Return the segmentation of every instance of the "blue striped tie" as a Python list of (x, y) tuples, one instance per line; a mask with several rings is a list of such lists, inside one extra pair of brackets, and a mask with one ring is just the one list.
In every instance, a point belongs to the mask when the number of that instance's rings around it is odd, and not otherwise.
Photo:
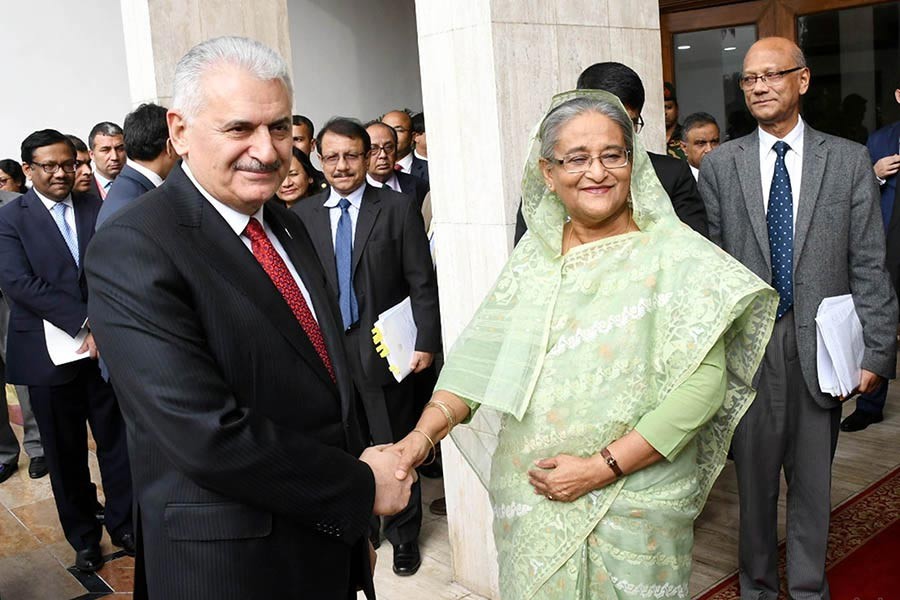
[(780, 296), (776, 317), (780, 318), (791, 308), (793, 301), (792, 267), (793, 263), (793, 214), (791, 181), (785, 163), (785, 156), (790, 147), (784, 141), (777, 141), (773, 147), (777, 155), (770, 191), (767, 215), (767, 223), (772, 269), (772, 285)]
[(77, 238), (75, 233), (71, 228), (65, 219), (66, 211), (69, 207), (64, 202), (57, 202), (52, 208), (51, 213), (75, 262), (76, 266), (79, 266), (79, 252)]
[(352, 279), (352, 223), (349, 211), (350, 203), (345, 197), (338, 202), (342, 212), (338, 222), (335, 243), (335, 255), (339, 289), (339, 305), (345, 330), (359, 320), (357, 301)]

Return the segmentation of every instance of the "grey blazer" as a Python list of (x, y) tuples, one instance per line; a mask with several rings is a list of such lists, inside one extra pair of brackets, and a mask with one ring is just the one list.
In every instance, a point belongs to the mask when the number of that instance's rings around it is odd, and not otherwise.
[[(822, 408), (831, 408), (839, 404), (837, 400), (821, 392), (817, 378), (815, 317), (822, 298), (852, 293), (863, 328), (866, 349), (861, 367), (887, 378), (895, 377), (898, 304), (885, 267), (885, 239), (881, 219), (878, 188), (865, 147), (860, 144), (819, 132), (805, 124), (801, 189), (794, 235), (794, 315), (799, 356), (804, 379), (811, 394)], [(771, 264), (759, 162), (759, 132), (755, 132), (722, 145), (703, 159), (698, 186), (707, 210), (710, 239), (766, 281), (771, 282)]]

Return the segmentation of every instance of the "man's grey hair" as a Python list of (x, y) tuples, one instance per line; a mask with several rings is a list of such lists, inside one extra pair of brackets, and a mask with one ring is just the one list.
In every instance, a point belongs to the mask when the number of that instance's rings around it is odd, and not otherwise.
[(541, 124), (539, 134), (541, 142), (540, 154), (544, 159), (551, 160), (556, 158), (554, 150), (559, 138), (560, 131), (564, 125), (574, 118), (586, 113), (593, 112), (601, 114), (611, 119), (623, 131), (627, 151), (633, 151), (634, 141), (634, 126), (629, 116), (619, 104), (611, 100), (588, 97), (579, 97), (565, 102), (554, 109), (547, 115)]
[(172, 108), (178, 111), (189, 121), (198, 114), (204, 103), (204, 97), (201, 83), (204, 75), (222, 65), (228, 65), (241, 68), (260, 80), (265, 81), (280, 79), (284, 84), (290, 98), (294, 95), (288, 66), (279, 54), (264, 44), (248, 38), (232, 36), (224, 36), (211, 39), (196, 45), (181, 58), (176, 67), (174, 79)]
[(92, 128), (89, 134), (88, 145), (91, 150), (93, 150), (95, 146), (95, 139), (97, 135), (110, 136), (110, 137), (123, 136), (124, 134), (122, 128), (115, 123), (106, 121), (98, 123)]

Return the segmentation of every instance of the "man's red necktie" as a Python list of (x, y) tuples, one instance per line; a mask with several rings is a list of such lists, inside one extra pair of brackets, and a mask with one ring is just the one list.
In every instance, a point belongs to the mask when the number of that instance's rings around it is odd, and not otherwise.
[(334, 370), (320, 329), (296, 282), (290, 273), (285, 263), (272, 244), (259, 221), (255, 218), (251, 218), (243, 233), (251, 242), (252, 253), (288, 304), (331, 376), (332, 380), (335, 380)]

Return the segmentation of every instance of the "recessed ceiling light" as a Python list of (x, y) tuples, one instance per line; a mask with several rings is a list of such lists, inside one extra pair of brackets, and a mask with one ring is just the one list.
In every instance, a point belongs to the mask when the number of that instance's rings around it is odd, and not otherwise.
[(728, 47), (726, 47), (722, 50), (726, 52), (737, 50), (736, 49), (736, 47), (732, 46)]
[(676, 48), (679, 50), (687, 50), (691, 49), (691, 46), (689, 45), (681, 45)]

